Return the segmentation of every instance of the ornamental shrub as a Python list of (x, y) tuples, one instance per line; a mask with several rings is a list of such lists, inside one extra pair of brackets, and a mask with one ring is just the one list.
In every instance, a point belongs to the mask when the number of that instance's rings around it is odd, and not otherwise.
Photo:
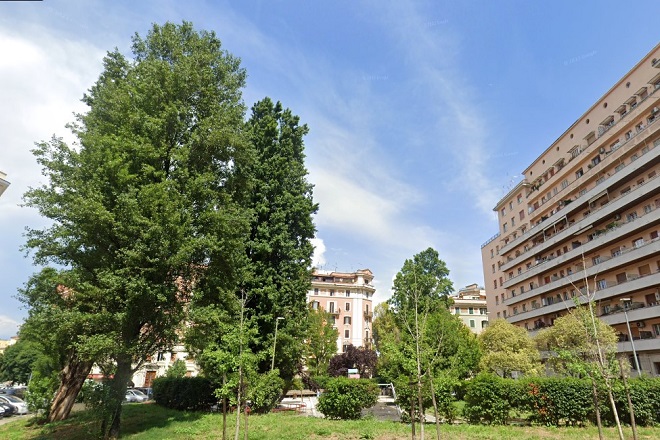
[(379, 389), (376, 383), (370, 380), (364, 379), (350, 379), (342, 377), (338, 377), (327, 381), (325, 392), (320, 395), (317, 408), (326, 418), (333, 419), (359, 419), (361, 416), (361, 411), (372, 406), (376, 403), (379, 393)]
[(277, 404), (282, 394), (284, 384), (284, 380), (279, 377), (279, 370), (274, 370), (267, 373), (259, 375), (251, 385), (248, 392), (251, 403), (251, 411), (258, 413), (266, 413), (272, 410)]
[[(635, 414), (636, 424), (644, 426), (650, 426), (660, 423), (660, 389), (660, 378), (655, 378), (643, 377), (628, 380), (628, 384)], [(627, 399), (623, 385), (615, 387), (615, 398), (619, 415), (622, 421), (629, 424), (630, 422), (630, 417)]]
[(522, 410), (530, 412), (528, 420), (534, 423), (539, 423), (548, 426), (559, 426), (563, 424), (574, 426), (583, 424), (588, 421), (593, 411), (593, 402), (591, 384), (588, 380), (569, 377), (564, 378), (552, 377), (547, 378), (537, 377), (520, 381), (521, 387), (519, 406)]
[(207, 378), (201, 377), (161, 377), (153, 380), (153, 397), (156, 403), (165, 407), (178, 410), (208, 410), (216, 401), (212, 384)]
[(505, 379), (490, 373), (482, 373), (467, 383), (465, 399), (465, 405), (463, 409), (463, 415), (470, 423), (501, 424), (506, 424), (509, 417), (509, 411), (515, 404), (514, 396), (516, 387), (514, 379)]

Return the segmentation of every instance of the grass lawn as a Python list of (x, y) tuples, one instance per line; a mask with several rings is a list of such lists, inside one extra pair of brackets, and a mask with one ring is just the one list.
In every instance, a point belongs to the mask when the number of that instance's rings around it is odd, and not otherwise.
[[(402, 440), (410, 438), (410, 427), (404, 424), (366, 419), (355, 421), (333, 421), (302, 416), (295, 414), (277, 413), (261, 416), (251, 416), (249, 420), (249, 439), (254, 440), (296, 440), (317, 439), (350, 440)], [(219, 414), (188, 413), (165, 409), (154, 404), (131, 404), (124, 407), (122, 422), (122, 438), (146, 440), (221, 439), (222, 418)], [(498, 426), (476, 426), (468, 425), (446, 426), (442, 425), (442, 436), (446, 439), (514, 439), (518, 440), (535, 439), (598, 439), (596, 427), (580, 428), (562, 428)], [(28, 419), (22, 419), (0, 426), (0, 439), (15, 440), (33, 439), (84, 440), (96, 438), (98, 425), (90, 412), (79, 412), (67, 421), (45, 426), (34, 425)], [(639, 439), (660, 439), (660, 428), (638, 428)], [(426, 425), (426, 439), (435, 437), (435, 425)], [(618, 439), (615, 429), (606, 428), (606, 439)], [(229, 417), (228, 438), (233, 438), (234, 417)], [(625, 427), (625, 438), (633, 438), (630, 428)]]

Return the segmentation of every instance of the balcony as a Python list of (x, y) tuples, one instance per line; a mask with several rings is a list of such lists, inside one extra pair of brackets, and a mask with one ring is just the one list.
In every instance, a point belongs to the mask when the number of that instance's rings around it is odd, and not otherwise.
[[(606, 229), (593, 239), (570, 251), (557, 257), (543, 261), (525, 272), (510, 279), (503, 283), (503, 287), (507, 288), (545, 272), (547, 272), (559, 266), (563, 266), (587, 253), (594, 251), (614, 241), (621, 240), (639, 230), (660, 222), (660, 209), (656, 208), (650, 212), (631, 221), (627, 222), (622, 225)], [(601, 265), (610, 260), (615, 259), (657, 240), (657, 238), (641, 246), (628, 249), (619, 256), (615, 257), (604, 256), (598, 264), (600, 271), (608, 270), (612, 265)], [(585, 275), (582, 273), (554, 278), (550, 283), (540, 286), (542, 289), (551, 284), (557, 286), (554, 282), (569, 278), (566, 282), (570, 282)], [(617, 267), (622, 264), (628, 262), (625, 258), (616, 262)], [(630, 256), (637, 259), (637, 254)], [(648, 252), (642, 252), (645, 256)]]
[[(660, 178), (656, 177), (650, 179), (624, 195), (612, 200), (606, 205), (598, 209), (593, 209), (589, 215), (578, 221), (541, 243), (530, 248), (517, 257), (507, 262), (501, 266), (500, 270), (504, 272), (530, 258), (530, 254), (538, 254), (569, 239), (574, 236), (578, 235), (581, 231), (586, 230), (598, 222), (606, 219), (634, 205), (645, 198), (649, 198), (660, 191)], [(657, 156), (660, 152), (660, 148), (655, 148), (644, 156)], [(591, 190), (588, 194), (596, 195), (607, 189), (599, 187), (608, 181), (605, 182), (593, 189), (599, 189), (598, 193)], [(636, 161), (626, 168), (630, 168), (638, 162)], [(514, 284), (507, 281), (504, 286)], [(585, 198), (585, 203), (589, 200)], [(537, 266), (529, 270), (534, 270)], [(528, 274), (531, 276), (535, 274)]]
[(335, 316), (336, 316), (340, 315), (341, 311), (341, 309), (337, 308), (339, 309), (332, 309), (328, 311), (329, 314)]
[[(608, 299), (624, 295), (629, 295), (635, 292), (655, 286), (660, 283), (660, 270), (654, 273), (621, 283), (609, 283), (607, 287), (599, 290), (595, 292), (594, 299), (596, 301)], [(542, 305), (540, 307), (505, 318), (511, 323), (515, 323), (559, 312), (574, 307), (573, 297), (566, 300), (558, 300), (552, 304)], [(579, 303), (586, 303), (586, 297), (581, 294), (578, 298)]]
[[(647, 339), (634, 339), (635, 350), (638, 354), (640, 352), (660, 350), (660, 338), (656, 337), (654, 337)], [(628, 341), (624, 341), (617, 344), (617, 352), (625, 352), (632, 353), (632, 344)]]
[(367, 320), (371, 320), (373, 317), (373, 312), (371, 311), (364, 311), (364, 318)]
[[(631, 324), (631, 327), (635, 327), (635, 321), (642, 321), (658, 317), (660, 317), (660, 303), (656, 302), (648, 304), (644, 302), (633, 302), (631, 306), (627, 309), (628, 320)], [(616, 304), (609, 312), (600, 316), (601, 320), (610, 325), (626, 324), (626, 322), (624, 310), (622, 305)]]
[[(619, 184), (630, 176), (640, 172), (649, 167), (660, 154), (659, 148), (652, 147), (649, 152), (643, 155), (637, 160), (609, 177), (586, 193), (569, 204), (565, 204), (559, 208), (555, 213), (547, 217), (540, 223), (533, 226), (522, 235), (501, 247), (500, 254), (503, 255), (512, 250), (519, 245), (540, 233), (544, 233), (548, 228), (559, 221), (562, 217), (571, 215), (584, 208), (590, 198), (599, 193), (615, 186)], [(614, 156), (610, 155), (609, 157), (602, 161), (595, 167), (586, 171), (584, 176), (580, 180), (587, 179), (594, 176), (605, 166), (610, 165)], [(638, 144), (631, 141), (640, 137), (638, 135), (630, 141), (624, 142), (619, 148), (623, 148), (627, 151)], [(653, 124), (643, 130), (645, 131), (652, 127), (653, 134), (660, 132), (660, 124)], [(560, 191), (557, 197), (562, 197), (562, 191)], [(571, 182), (567, 188), (572, 188)], [(505, 266), (510, 264), (512, 262), (506, 262)], [(649, 131), (646, 137), (652, 133)]]

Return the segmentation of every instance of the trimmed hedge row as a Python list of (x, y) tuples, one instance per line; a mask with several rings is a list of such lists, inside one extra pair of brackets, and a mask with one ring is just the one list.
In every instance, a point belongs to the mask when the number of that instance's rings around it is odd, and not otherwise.
[(214, 395), (214, 388), (209, 380), (203, 377), (161, 377), (154, 380), (152, 385), (153, 391), (153, 397), (156, 403), (165, 407), (178, 410), (208, 410), (217, 400)]
[[(482, 374), (467, 383), (467, 387), (463, 415), (471, 423), (506, 424), (510, 418), (512, 410), (528, 414), (527, 421), (550, 426), (573, 425), (582, 425), (587, 422), (595, 423), (595, 414), (592, 385), (589, 379), (563, 378), (527, 378), (519, 380), (505, 379), (489, 374)], [(660, 423), (660, 401), (657, 397), (660, 393), (660, 379), (641, 378), (629, 380), (630, 392), (637, 424), (646, 426)], [(621, 382), (615, 381), (613, 385), (613, 391), (618, 413), (622, 421), (629, 423), (630, 419), (625, 391)], [(605, 387), (598, 387), (599, 406), (603, 423), (614, 424), (613, 414), (609, 406)]]

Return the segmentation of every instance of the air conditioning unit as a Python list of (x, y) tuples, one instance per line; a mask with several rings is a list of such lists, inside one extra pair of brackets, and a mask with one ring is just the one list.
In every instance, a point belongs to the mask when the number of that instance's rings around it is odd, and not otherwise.
[(548, 304), (547, 305), (547, 300), (546, 298), (542, 298), (542, 306), (547, 306)]
[(636, 323), (636, 327), (640, 328), (644, 328), (646, 325), (644, 321), (639, 321), (637, 322)]
[(604, 149), (606, 148), (602, 147), (599, 149), (599, 153), (601, 154), (604, 154), (606, 150)]

